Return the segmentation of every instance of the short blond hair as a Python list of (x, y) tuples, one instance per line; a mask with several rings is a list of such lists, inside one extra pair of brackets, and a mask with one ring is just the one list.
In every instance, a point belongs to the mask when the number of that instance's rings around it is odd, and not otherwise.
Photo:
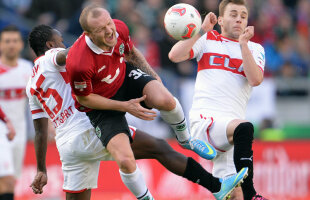
[(225, 9), (229, 3), (235, 4), (238, 5), (244, 5), (247, 9), (249, 14), (249, 8), (247, 3), (246, 0), (222, 0), (220, 4), (219, 5), (219, 16), (223, 16), (225, 11)]
[(100, 16), (100, 11), (97, 10), (101, 8), (104, 9), (104, 8), (99, 6), (95, 4), (90, 4), (92, 5), (86, 6), (82, 11), (79, 20), (79, 22), (83, 30), (87, 32), (91, 32), (90, 28), (88, 24), (88, 18), (90, 14), (95, 18), (99, 16)]

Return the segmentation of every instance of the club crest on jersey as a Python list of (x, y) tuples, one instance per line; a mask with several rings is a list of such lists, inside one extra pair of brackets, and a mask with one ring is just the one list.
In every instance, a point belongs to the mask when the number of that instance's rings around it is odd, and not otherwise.
[(119, 49), (120, 55), (124, 54), (124, 50), (125, 48), (123, 42), (119, 47)]
[(75, 89), (80, 89), (78, 90), (83, 91), (86, 87), (87, 89), (87, 85), (86, 82), (87, 81), (79, 82), (74, 81), (74, 85)]
[(101, 138), (101, 131), (99, 127), (97, 126), (95, 130), (96, 134), (99, 139)]

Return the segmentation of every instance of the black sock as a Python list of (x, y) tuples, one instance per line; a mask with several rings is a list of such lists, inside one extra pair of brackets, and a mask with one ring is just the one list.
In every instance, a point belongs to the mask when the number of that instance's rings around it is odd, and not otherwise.
[(244, 181), (242, 185), (241, 184), (244, 197), (244, 200), (251, 200), (251, 199), (256, 193), (253, 182), (253, 153), (252, 148), (254, 129), (252, 124), (248, 122), (247, 122), (239, 124), (240, 125), (236, 127), (233, 138), (234, 142), (234, 162), (237, 172), (238, 172), (244, 167), (248, 167), (248, 176)]
[(187, 163), (186, 169), (183, 175), (183, 177), (187, 179), (204, 187), (213, 193), (218, 192), (220, 189), (221, 185), (218, 178), (213, 177), (213, 175), (206, 171), (200, 164), (190, 157), (189, 156)]
[(0, 194), (0, 200), (14, 200), (14, 194), (12, 193), (7, 193), (3, 194)]

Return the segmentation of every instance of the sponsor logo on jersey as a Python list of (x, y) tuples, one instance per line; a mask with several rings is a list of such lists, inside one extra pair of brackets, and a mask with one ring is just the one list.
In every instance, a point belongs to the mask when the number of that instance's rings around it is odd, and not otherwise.
[(125, 48), (123, 42), (119, 47), (120, 56), (121, 55), (125, 54), (124, 53)]
[(224, 54), (212, 53), (205, 53), (202, 57), (200, 61), (198, 63), (198, 71), (206, 69), (216, 69), (229, 71), (240, 75), (245, 76), (245, 74), (243, 68), (243, 61), (240, 59), (235, 58), (231, 58), (230, 56)]

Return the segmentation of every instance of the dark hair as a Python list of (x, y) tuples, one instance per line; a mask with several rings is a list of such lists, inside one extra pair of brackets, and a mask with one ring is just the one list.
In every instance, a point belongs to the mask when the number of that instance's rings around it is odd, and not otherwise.
[(45, 25), (39, 25), (35, 27), (34, 27), (30, 33), (28, 39), (30, 46), (33, 50), (37, 56), (43, 55), (48, 49), (47, 45), (46, 47), (46, 42), (52, 40), (53, 33), (53, 29), (49, 26)]
[(247, 4), (246, 0), (222, 0), (219, 6), (219, 16), (223, 16), (225, 11), (226, 6), (230, 3), (238, 5), (244, 5), (247, 9), (249, 13), (249, 8)]
[(0, 41), (1, 39), (2, 33), (5, 32), (17, 32), (21, 34), (21, 32), (17, 26), (13, 25), (9, 25), (7, 26), (0, 31)]

